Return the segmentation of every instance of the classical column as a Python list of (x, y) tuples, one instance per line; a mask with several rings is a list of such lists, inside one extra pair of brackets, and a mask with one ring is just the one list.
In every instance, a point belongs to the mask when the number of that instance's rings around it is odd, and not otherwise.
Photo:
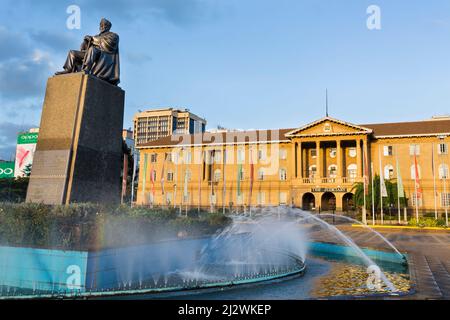
[[(369, 173), (370, 172), (369, 165), (368, 152), (368, 148), (367, 139), (364, 139), (363, 142), (363, 151), (364, 155), (362, 160), (363, 162), (365, 158), (366, 159), (364, 165), (364, 166), (368, 166), (365, 169), (365, 171)], [(363, 175), (365, 174), (363, 171)]]
[(337, 161), (338, 175), (339, 178), (343, 177), (343, 168), (342, 157), (341, 146), (341, 142), (342, 141), (338, 140), (336, 142)]
[(322, 172), (321, 154), (320, 149), (320, 141), (317, 141), (316, 144), (316, 176), (319, 180), (321, 178), (323, 173)]
[(298, 176), (297, 157), (297, 143), (295, 142), (293, 142), (291, 148), (291, 157), (292, 157), (289, 162), (291, 167), (290, 170), (291, 177), (293, 174), (293, 178), (297, 178)]
[(361, 158), (362, 160), (361, 154), (361, 150), (360, 139), (357, 139), (356, 142), (357, 161), (357, 176), (358, 178), (362, 177), (362, 163)]
[(297, 164), (296, 162), (298, 176), (299, 178), (303, 178), (303, 151), (301, 142), (298, 143), (297, 154)]

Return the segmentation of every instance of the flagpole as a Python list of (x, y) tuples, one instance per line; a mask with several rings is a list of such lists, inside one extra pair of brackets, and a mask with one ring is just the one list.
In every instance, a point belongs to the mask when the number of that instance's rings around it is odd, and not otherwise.
[(446, 182), (448, 177), (448, 172), (446, 172), (446, 174), (443, 180), (444, 180), (444, 191), (445, 199), (446, 201), (444, 202), (445, 208), (445, 214), (446, 224), (447, 228), (449, 226), (448, 217), (448, 213), (449, 201), (450, 201), (449, 197), (447, 193)]
[(401, 211), (400, 196), (401, 192), (400, 191), (400, 184), (402, 183), (400, 177), (400, 172), (398, 158), (397, 145), (395, 148), (396, 163), (397, 177), (397, 197), (398, 215), (398, 223), (401, 224)]
[(200, 213), (201, 209), (201, 187), (203, 171), (203, 167), (204, 157), (203, 151), (204, 150), (200, 149), (201, 154), (200, 159), (199, 180), (198, 181), (198, 213)]
[(137, 154), (135, 150), (134, 149), (133, 156), (133, 170), (131, 186), (131, 197), (130, 206), (134, 205), (133, 204), (134, 198), (134, 188), (136, 175), (137, 163)]
[(143, 201), (144, 206), (146, 203), (146, 198), (145, 194), (146, 184), (147, 166), (148, 154), (144, 154), (143, 174), (143, 185), (142, 187)]
[(223, 215), (225, 215), (226, 199), (226, 146), (223, 150), (223, 182), (222, 199), (223, 205), (222, 212), (223, 210)]
[(364, 194), (363, 201), (362, 223), (365, 225), (367, 225), (367, 221), (366, 201), (366, 191), (367, 193), (366, 181), (367, 177), (366, 172), (366, 155), (367, 157), (364, 147), (363, 149), (363, 171), (364, 175), (363, 182), (363, 189)]
[(382, 188), (384, 180), (384, 177), (382, 169), (381, 153), (381, 149), (379, 145), (378, 149), (379, 153), (379, 164), (380, 176), (379, 174), (380, 180), (380, 206), (381, 222), (382, 226), (384, 224), (384, 220), (383, 203), (383, 188)]
[(417, 224), (419, 221), (418, 202), (418, 187), (417, 182), (419, 177), (418, 176), (417, 158), (416, 153), (417, 145), (414, 145), (414, 151), (415, 169), (415, 183), (414, 181), (415, 189), (415, 202), (416, 220)]
[(173, 205), (174, 209), (176, 209), (177, 193), (178, 175), (178, 160), (179, 162), (178, 152), (176, 149), (174, 154), (175, 166), (175, 173), (174, 182), (175, 180), (174, 189), (174, 198)]
[(371, 162), (371, 180), (372, 198), (372, 222), (374, 226), (375, 224), (375, 205), (374, 200), (375, 202), (374, 187), (374, 175), (373, 162)]
[(436, 183), (435, 166), (434, 147), (434, 143), (432, 143), (432, 169), (433, 179), (434, 197), (434, 202), (435, 216), (435, 220), (439, 219), (438, 218), (437, 203), (437, 190)]

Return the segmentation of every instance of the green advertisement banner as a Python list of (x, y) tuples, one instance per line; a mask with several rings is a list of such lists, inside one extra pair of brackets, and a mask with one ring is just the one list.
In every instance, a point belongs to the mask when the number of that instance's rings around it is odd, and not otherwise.
[(14, 162), (0, 162), (0, 179), (10, 178), (14, 178)]
[(18, 135), (18, 139), (17, 143), (20, 144), (36, 144), (38, 139), (38, 133), (24, 133)]

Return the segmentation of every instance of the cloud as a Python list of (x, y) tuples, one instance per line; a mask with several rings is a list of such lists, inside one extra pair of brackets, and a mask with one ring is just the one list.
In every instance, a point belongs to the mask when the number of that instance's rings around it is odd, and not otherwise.
[(15, 154), (17, 136), (19, 132), (25, 131), (35, 126), (31, 124), (26, 124), (20, 125), (10, 122), (0, 122), (0, 159), (5, 160), (10, 160), (11, 156)]
[(37, 47), (45, 46), (47, 49), (58, 52), (63, 52), (68, 50), (68, 48), (74, 48), (81, 43), (81, 39), (76, 39), (73, 35), (66, 32), (64, 33), (59, 32), (57, 33), (51, 31), (41, 30), (29, 30), (29, 35), (32, 41), (34, 41)]
[(34, 51), (29, 57), (22, 59), (11, 59), (4, 62), (0, 62), (0, 98), (13, 99), (20, 99), (39, 96), (43, 94), (45, 88), (46, 78), (51, 74), (52, 64), (47, 54), (39, 51)]

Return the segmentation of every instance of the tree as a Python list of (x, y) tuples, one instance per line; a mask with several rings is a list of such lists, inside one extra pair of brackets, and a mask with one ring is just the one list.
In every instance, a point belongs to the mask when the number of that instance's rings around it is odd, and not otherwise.
[[(390, 180), (385, 180), (385, 183), (388, 197), (383, 197), (383, 210), (387, 210), (391, 207), (397, 207), (398, 203), (397, 190), (397, 183)], [(352, 191), (355, 195), (354, 197), (355, 205), (362, 208), (364, 204), (364, 187), (363, 182), (358, 182), (353, 185)], [(380, 175), (375, 175), (373, 181), (375, 212), (380, 211)], [(366, 208), (368, 211), (372, 209), (372, 183), (371, 181), (367, 187), (366, 204)], [(401, 196), (400, 201), (400, 205), (403, 207), (407, 205), (407, 199)]]

